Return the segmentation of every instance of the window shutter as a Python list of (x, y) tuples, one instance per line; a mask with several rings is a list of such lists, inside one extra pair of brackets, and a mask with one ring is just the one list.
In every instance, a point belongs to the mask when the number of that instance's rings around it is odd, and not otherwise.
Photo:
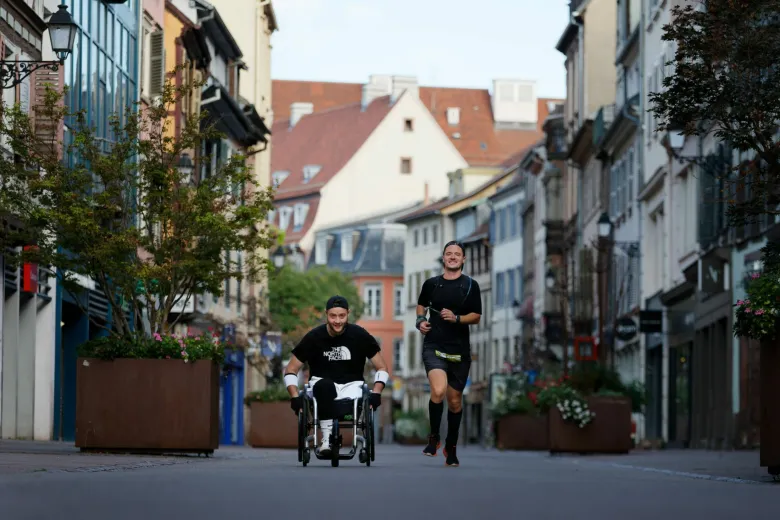
[(39, 69), (30, 75), (29, 91), (30, 115), (33, 121), (33, 127), (43, 149), (36, 151), (42, 154), (48, 153), (52, 146), (56, 146), (61, 154), (61, 149), (58, 144), (62, 133), (62, 123), (53, 121), (43, 113), (45, 105), (47, 86), (60, 93), (63, 80), (63, 70), (55, 71)]
[(149, 94), (152, 96), (158, 96), (162, 94), (165, 80), (165, 55), (163, 31), (156, 31), (151, 33), (149, 38), (150, 46), (150, 90)]

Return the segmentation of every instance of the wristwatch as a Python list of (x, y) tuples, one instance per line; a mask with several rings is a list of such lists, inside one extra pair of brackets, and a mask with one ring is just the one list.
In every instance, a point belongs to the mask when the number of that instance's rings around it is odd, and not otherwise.
[(456, 315), (456, 323), (460, 323), (460, 320), (461, 316), (460, 315)]

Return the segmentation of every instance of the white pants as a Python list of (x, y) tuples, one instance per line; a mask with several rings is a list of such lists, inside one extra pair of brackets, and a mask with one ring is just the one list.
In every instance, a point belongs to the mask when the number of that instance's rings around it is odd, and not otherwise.
[[(343, 399), (348, 399), (352, 400), (361, 398), (363, 394), (362, 388), (365, 382), (361, 380), (362, 381), (355, 381), (343, 384), (334, 383), (336, 390), (336, 400)], [(332, 420), (319, 420), (323, 442), (327, 442), (332, 430), (333, 425)], [(309, 382), (311, 388), (322, 378), (316, 377), (311, 377)]]

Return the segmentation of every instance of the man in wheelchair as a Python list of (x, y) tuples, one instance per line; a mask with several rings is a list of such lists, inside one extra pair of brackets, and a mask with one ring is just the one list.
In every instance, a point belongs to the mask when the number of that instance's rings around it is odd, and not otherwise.
[(333, 296), (326, 303), (326, 323), (314, 328), (306, 334), (292, 352), (292, 356), (285, 370), (284, 382), (291, 397), (291, 407), (296, 414), (302, 409), (303, 401), (298, 391), (298, 374), (304, 363), (308, 363), (310, 371), (309, 383), (313, 386), (312, 392), (317, 402), (322, 437), (319, 453), (325, 458), (330, 452), (330, 439), (333, 423), (332, 419), (337, 417), (340, 407), (337, 408), (335, 401), (341, 399), (360, 399), (363, 394), (365, 360), (370, 359), (376, 371), (376, 375), (370, 402), (371, 408), (375, 410), (381, 405), (381, 393), (389, 378), (387, 367), (376, 339), (362, 327), (348, 322), (349, 308), (347, 300), (340, 296)]

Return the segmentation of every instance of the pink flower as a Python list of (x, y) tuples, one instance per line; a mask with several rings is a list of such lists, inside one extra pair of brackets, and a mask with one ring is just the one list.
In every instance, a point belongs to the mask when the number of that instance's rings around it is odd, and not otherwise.
[(744, 304), (746, 302), (743, 300), (738, 300), (737, 303), (738, 306), (740, 306)]
[(156, 341), (162, 341), (162, 338), (159, 333), (155, 332), (153, 336)]
[(764, 314), (764, 310), (763, 309), (759, 309), (755, 311), (755, 314), (758, 315), (762, 315)]
[(186, 356), (187, 355), (186, 351), (182, 350), (181, 353), (182, 356)]
[(745, 309), (745, 312), (748, 313), (752, 313), (752, 309), (749, 307)]
[(752, 277), (750, 278), (754, 280), (760, 277), (760, 274), (758, 273), (753, 273), (749, 276)]

